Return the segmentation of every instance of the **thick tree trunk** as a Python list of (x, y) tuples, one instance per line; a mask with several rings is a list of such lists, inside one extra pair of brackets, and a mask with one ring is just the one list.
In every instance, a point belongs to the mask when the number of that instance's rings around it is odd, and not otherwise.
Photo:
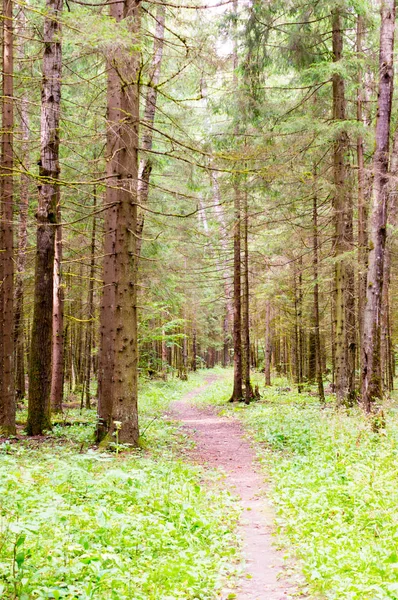
[[(123, 79), (120, 83), (121, 111), (123, 118), (120, 130), (121, 146), (119, 154), (120, 178), (119, 200), (117, 210), (115, 253), (115, 277), (116, 285), (115, 322), (116, 326), (112, 417), (113, 423), (120, 423), (119, 440), (123, 443), (137, 444), (139, 436), (137, 398), (138, 374), (137, 294), (137, 203), (138, 157), (139, 95), (139, 51), (131, 51), (129, 55), (114, 58), (118, 72)], [(140, 23), (139, 6), (135, 0), (128, 0), (125, 16), (130, 19), (130, 30), (133, 43), (137, 44)]]
[(37, 215), (37, 242), (35, 274), (34, 310), (32, 330), (29, 381), (29, 400), (27, 430), (29, 435), (40, 435), (51, 426), (50, 411), (51, 369), (54, 253), (57, 209), (59, 166), (59, 128), (62, 60), (61, 51), (61, 28), (62, 0), (47, 0), (47, 10), (44, 25), (44, 45), (41, 120), (41, 145), (39, 201)]
[(382, 390), (380, 364), (381, 304), (382, 300), (384, 260), (387, 219), (388, 197), (388, 179), (389, 141), (393, 88), (393, 58), (395, 23), (395, 0), (383, 0), (381, 14), (381, 26), (380, 39), (378, 108), (376, 126), (376, 147), (373, 166), (374, 175), (372, 197), (372, 209), (370, 227), (371, 244), (370, 248), (367, 281), (367, 293), (363, 327), (362, 366), (362, 402), (366, 411), (370, 412), (374, 402), (382, 398)]
[[(358, 283), (358, 317), (359, 339), (360, 345), (363, 335), (363, 321), (364, 309), (366, 301), (366, 287), (368, 250), (367, 252), (368, 240), (367, 226), (368, 216), (368, 211), (365, 187), (364, 148), (363, 135), (357, 136), (357, 156), (358, 178), (358, 260), (359, 264)], [(363, 74), (361, 70), (358, 75), (357, 110), (357, 119), (359, 123), (363, 124)], [(362, 16), (358, 16), (357, 23), (357, 52), (361, 60), (363, 55), (362, 41), (364, 25)]]
[[(16, 269), (15, 292), (15, 378), (16, 398), (20, 399), (24, 398), (26, 394), (25, 383), (25, 338), (24, 315), (24, 279), (26, 266), (27, 250), (27, 228), (29, 197), (29, 178), (26, 172), (29, 168), (29, 130), (28, 99), (25, 93), (21, 99), (21, 114), (22, 150), (23, 161), (20, 183), (20, 196), (19, 215), (18, 238), (18, 248)], [(19, 21), (20, 25), (20, 33), (23, 35), (25, 31), (25, 16), (22, 10)], [(20, 57), (22, 62), (24, 57), (23, 46), (21, 46)]]
[(64, 358), (63, 354), (64, 348), (63, 332), (64, 326), (64, 289), (62, 285), (62, 232), (61, 219), (60, 192), (58, 187), (57, 194), (57, 224), (55, 236), (54, 270), (53, 309), (53, 332), (51, 392), (51, 407), (54, 412), (62, 412), (63, 393), (64, 381)]
[(0, 432), (4, 435), (11, 435), (15, 433), (15, 389), (13, 364), (14, 352), (14, 280), (13, 231), (13, 170), (14, 166), (13, 145), (14, 112), (13, 85), (13, 7), (12, 0), (3, 0), (3, 80), (2, 123), (1, 182), (2, 224), (1, 233), (2, 241), (1, 271), (2, 281), (1, 289), (2, 321), (0, 331), (0, 366), (1, 370), (0, 405)]
[[(106, 149), (107, 165), (107, 183), (105, 201), (106, 208), (104, 222), (103, 286), (100, 311), (100, 343), (98, 367), (98, 421), (96, 431), (96, 439), (99, 443), (110, 431), (112, 424), (113, 384), (115, 337), (115, 242), (117, 204), (119, 200), (119, 156), (121, 149), (121, 138), (120, 133), (122, 117), (120, 99), (120, 81), (117, 69), (117, 59), (115, 55), (110, 55), (107, 62), (108, 70), (107, 95), (107, 145)], [(124, 15), (124, 2), (110, 4), (110, 15), (116, 22), (120, 22)]]

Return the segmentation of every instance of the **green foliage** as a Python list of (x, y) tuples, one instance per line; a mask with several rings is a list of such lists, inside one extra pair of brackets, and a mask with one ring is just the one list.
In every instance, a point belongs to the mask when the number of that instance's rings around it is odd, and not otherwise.
[(272, 482), (272, 496), (276, 507), (278, 528), (290, 553), (299, 557), (310, 587), (318, 598), (320, 593), (330, 600), (398, 599), (398, 559), (397, 550), (398, 528), (397, 508), (398, 498), (397, 483), (398, 423), (395, 412), (389, 415), (386, 432), (374, 433), (370, 422), (357, 410), (339, 412), (329, 408), (322, 410), (314, 398), (295, 393), (281, 394), (275, 388), (265, 392), (265, 400), (239, 412), (257, 444), (260, 458)]
[(111, 454), (84, 447), (92, 434), (93, 426), (88, 412), (69, 411), (68, 423), (87, 421), (87, 425), (55, 425), (53, 436), (42, 442), (8, 443), (0, 447), (0, 499), (1, 527), (0, 562), (0, 597), (5, 599), (18, 598), (22, 600), (32, 599), (161, 600), (213, 598), (234, 555), (234, 524), (238, 513), (229, 492), (209, 491), (202, 485), (205, 475), (202, 469), (184, 464), (178, 457), (179, 443), (186, 441), (161, 415), (170, 400), (198, 384), (199, 376), (186, 383), (179, 382), (144, 384), (141, 391), (142, 429), (144, 439), (151, 452), (136, 451), (128, 453)]

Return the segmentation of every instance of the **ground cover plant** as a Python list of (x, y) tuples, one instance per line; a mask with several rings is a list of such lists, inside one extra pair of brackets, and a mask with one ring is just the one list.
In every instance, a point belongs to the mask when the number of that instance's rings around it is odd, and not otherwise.
[[(281, 380), (278, 385), (263, 389), (262, 401), (247, 406), (226, 406), (223, 412), (241, 418), (254, 443), (270, 485), (270, 494), (276, 509), (279, 542), (286, 550), (288, 555), (299, 558), (311, 592), (316, 598), (323, 597), (333, 600), (398, 599), (398, 421), (396, 409), (392, 406), (386, 412), (386, 427), (375, 431), (374, 418), (368, 418), (356, 407), (349, 410), (336, 409), (331, 399), (323, 409), (315, 397), (304, 393), (299, 394)], [(215, 388), (204, 393), (201, 402), (221, 404), (229, 397), (226, 382), (220, 381), (217, 394)]]
[(0, 448), (0, 597), (6, 599), (115, 599), (158, 600), (214, 598), (235, 554), (234, 525), (238, 514), (232, 496), (219, 490), (209, 491), (204, 483), (205, 473), (198, 467), (184, 464), (178, 457), (179, 446), (186, 441), (162, 416), (169, 402), (204, 379), (196, 375), (190, 382), (145, 382), (141, 396), (143, 450), (131, 450), (115, 442), (111, 452), (90, 447), (93, 429), (91, 411), (68, 410), (68, 426), (56, 425), (53, 434), (42, 440), (4, 442)]

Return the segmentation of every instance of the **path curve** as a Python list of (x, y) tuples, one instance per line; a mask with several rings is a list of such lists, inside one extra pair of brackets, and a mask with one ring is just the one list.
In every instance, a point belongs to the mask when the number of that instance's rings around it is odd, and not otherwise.
[(240, 583), (236, 598), (240, 600), (286, 600), (293, 597), (293, 587), (283, 579), (283, 560), (279, 553), (272, 547), (273, 512), (264, 495), (264, 479), (256, 468), (255, 454), (249, 443), (245, 438), (243, 428), (237, 420), (219, 416), (215, 407), (198, 407), (193, 404), (194, 397), (216, 383), (217, 376), (208, 377), (205, 385), (190, 392), (181, 400), (173, 403), (168, 413), (170, 417), (181, 422), (184, 429), (195, 441), (195, 447), (187, 454), (195, 462), (222, 469), (226, 476), (225, 483), (240, 499), (243, 510), (239, 525), (240, 533), (243, 543), (243, 554), (246, 561), (246, 575)]

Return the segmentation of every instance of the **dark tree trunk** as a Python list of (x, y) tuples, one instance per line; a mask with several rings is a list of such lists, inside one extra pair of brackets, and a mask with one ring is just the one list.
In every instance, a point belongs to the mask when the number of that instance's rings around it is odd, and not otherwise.
[(62, 60), (61, 51), (61, 28), (62, 0), (47, 0), (47, 11), (44, 26), (44, 46), (41, 121), (41, 153), (39, 199), (37, 215), (37, 243), (35, 273), (34, 311), (32, 328), (29, 379), (29, 400), (27, 430), (29, 435), (40, 435), (51, 426), (50, 411), (53, 292), (54, 253), (57, 212), (59, 165), (59, 128)]
[(13, 139), (14, 118), (13, 79), (13, 7), (12, 0), (3, 0), (3, 84), (2, 117), (1, 187), (1, 209), (2, 213), (1, 232), (2, 251), (1, 256), (1, 274), (2, 280), (1, 291), (1, 302), (0, 357), (1, 378), (0, 397), (0, 432), (4, 435), (11, 435), (15, 433), (15, 388), (13, 363), (14, 355), (14, 281), (13, 228), (13, 172), (14, 162)]
[[(119, 440), (123, 443), (137, 444), (139, 439), (137, 398), (138, 374), (137, 292), (137, 203), (138, 157), (139, 93), (139, 78), (140, 56), (138, 51), (133, 51), (123, 56), (121, 60), (115, 57), (117, 71), (121, 77), (119, 82), (120, 90), (122, 122), (120, 129), (121, 146), (119, 154), (120, 184), (117, 212), (115, 251), (115, 279), (116, 283), (115, 320), (116, 328), (114, 362), (113, 400), (112, 415), (113, 426), (119, 428)], [(127, 0), (125, 16), (129, 18), (131, 38), (136, 45), (140, 24), (139, 4), (133, 0)]]

